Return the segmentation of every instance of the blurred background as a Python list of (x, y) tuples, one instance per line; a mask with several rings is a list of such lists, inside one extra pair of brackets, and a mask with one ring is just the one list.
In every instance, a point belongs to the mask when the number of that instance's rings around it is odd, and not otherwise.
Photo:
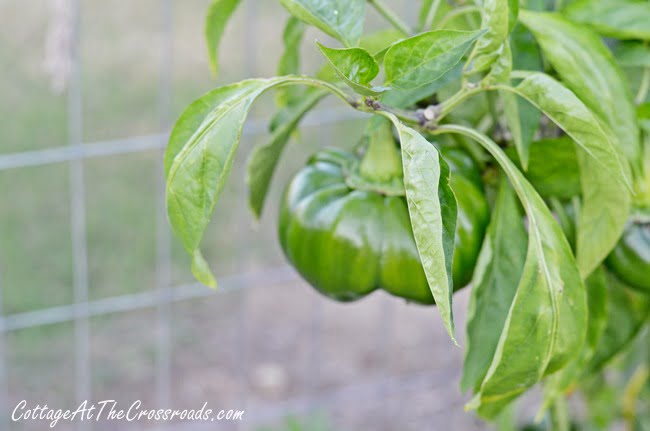
[[(276, 176), (262, 223), (255, 223), (247, 208), (243, 166), (250, 149), (267, 139), (266, 125), (273, 110), (273, 96), (266, 96), (255, 108), (247, 124), (239, 155), (204, 244), (204, 250), (220, 281), (218, 292), (195, 284), (189, 270), (189, 259), (169, 231), (164, 210), (162, 155), (171, 124), (189, 102), (218, 85), (250, 77), (273, 76), (282, 48), (281, 37), (287, 14), (276, 0), (245, 0), (225, 32), (220, 56), (221, 74), (216, 82), (210, 76), (202, 30), (209, 0), (0, 0), (0, 260), (0, 430), (47, 430), (46, 422), (10, 422), (11, 411), (21, 399), (63, 409), (75, 408), (80, 401), (113, 399), (124, 405), (140, 399), (147, 408), (201, 408), (245, 410), (243, 422), (189, 423), (60, 423), (56, 429), (283, 430), (479, 430), (485, 428), (462, 408), (467, 399), (458, 390), (463, 351), (450, 342), (434, 309), (410, 305), (378, 292), (360, 302), (343, 305), (322, 298), (287, 267), (275, 238), (277, 203), (284, 184), (315, 149), (329, 144), (351, 148), (363, 131), (363, 117), (328, 99), (304, 120), (299, 141), (293, 140)], [(311, 41), (329, 39), (310, 29), (303, 48), (306, 72), (323, 64)], [(462, 344), (467, 292), (456, 295), (457, 326)], [(390, 2), (413, 19), (417, 11), (407, 0)], [(382, 20), (369, 10), (368, 27), (379, 28)]]

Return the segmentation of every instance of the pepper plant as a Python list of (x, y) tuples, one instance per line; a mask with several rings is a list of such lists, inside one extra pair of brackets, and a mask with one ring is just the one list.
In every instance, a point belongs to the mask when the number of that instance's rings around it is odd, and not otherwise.
[[(650, 303), (650, 2), (642, 0), (505, 0), (461, 1), (421, 0), (418, 22), (407, 22), (380, 0), (279, 0), (290, 15), (284, 33), (285, 52), (279, 60), (278, 77), (246, 80), (212, 90), (188, 106), (173, 128), (165, 158), (168, 215), (171, 226), (191, 256), (194, 276), (209, 287), (217, 284), (201, 251), (201, 241), (231, 169), (250, 106), (268, 90), (276, 90), (277, 112), (270, 124), (268, 141), (251, 152), (247, 167), (248, 200), (254, 216), (260, 217), (275, 168), (301, 119), (325, 97), (334, 96), (349, 108), (369, 114), (366, 133), (353, 152), (332, 148), (319, 150), (287, 186), (279, 218), (279, 241), (290, 263), (312, 286), (335, 300), (352, 302), (378, 289), (419, 304), (434, 304), (453, 342), (457, 342), (452, 309), (453, 291), (471, 284), (462, 388), (473, 393), (467, 407), (486, 420), (504, 420), (512, 402), (538, 384), (544, 392), (538, 418), (549, 417), (551, 430), (567, 430), (572, 422), (565, 399), (582, 390), (590, 412), (582, 421), (597, 429), (607, 429), (613, 420), (624, 419), (631, 430), (648, 430), (648, 342), (647, 333)], [(213, 73), (217, 73), (219, 39), (241, 0), (214, 0), (207, 14), (206, 34)], [(299, 53), (306, 26), (313, 26), (332, 38), (333, 43), (312, 45), (323, 55), (323, 68), (314, 77), (301, 74)], [(386, 21), (387, 29), (364, 34), (364, 21), (368, 8), (375, 8)], [(624, 403), (602, 401), (616, 391), (607, 367), (621, 371)]]

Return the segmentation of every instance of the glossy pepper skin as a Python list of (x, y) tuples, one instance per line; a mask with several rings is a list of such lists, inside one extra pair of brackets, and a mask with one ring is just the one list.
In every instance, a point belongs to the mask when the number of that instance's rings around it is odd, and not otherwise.
[(607, 259), (606, 264), (609, 268), (619, 279), (635, 289), (650, 295), (650, 217), (647, 210), (638, 217), (633, 216), (626, 226), (623, 234), (617, 245)]
[[(281, 246), (288, 260), (308, 282), (323, 294), (340, 301), (353, 301), (379, 289), (414, 302), (425, 304), (434, 304), (419, 257), (411, 227), (405, 196), (389, 196), (373, 190), (354, 189), (346, 181), (347, 168), (359, 160), (356, 155), (339, 150), (329, 149), (316, 153), (288, 185), (280, 210), (279, 235)], [(456, 239), (462, 243), (455, 256), (459, 256), (460, 266), (454, 265), (453, 277), (455, 287), (460, 288), (468, 277), (465, 273), (457, 274), (468, 262), (476, 260), (476, 256), (471, 256), (475, 242), (480, 246), (481, 238), (470, 242), (468, 235), (484, 232), (484, 227), (469, 233), (457, 232)], [(488, 211), (484, 196), (480, 192), (471, 198), (483, 202), (479, 205), (486, 215), (479, 217), (480, 223), (487, 224)], [(465, 226), (472, 217), (459, 215), (459, 226)], [(462, 249), (463, 245), (471, 243), (472, 252)], [(459, 214), (466, 208), (459, 201)], [(465, 183), (459, 187), (470, 187)]]

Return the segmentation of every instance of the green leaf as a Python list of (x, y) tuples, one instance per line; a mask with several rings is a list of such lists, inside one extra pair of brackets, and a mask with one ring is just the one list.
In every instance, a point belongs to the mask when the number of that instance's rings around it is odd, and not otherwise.
[(293, 132), (305, 114), (315, 106), (328, 92), (319, 89), (309, 88), (303, 93), (303, 98), (294, 104), (287, 106), (282, 116), (283, 121), (275, 127), (269, 140), (266, 144), (255, 146), (248, 160), (246, 181), (249, 191), (249, 205), (256, 218), (260, 219), (273, 174), (278, 163), (281, 155)]
[(386, 88), (371, 87), (371, 81), (379, 74), (379, 66), (375, 58), (362, 48), (331, 49), (317, 42), (319, 49), (339, 77), (351, 88), (359, 94), (367, 96), (376, 96), (387, 90)]
[(614, 54), (619, 64), (623, 67), (645, 67), (650, 68), (650, 46), (640, 42), (625, 42), (618, 45), (615, 49)]
[(453, 286), (452, 277), (452, 265), (457, 215), (457, 203), (450, 185), (450, 169), (435, 147), (417, 132), (398, 121), (394, 116), (387, 114), (394, 124), (400, 136), (405, 190), (412, 227), (417, 247), (430, 288), (446, 328), (452, 340), (456, 343), (454, 327), (452, 303)]
[(239, 4), (241, 0), (213, 0), (208, 10), (206, 18), (205, 34), (208, 52), (210, 66), (214, 76), (218, 76), (218, 54), (219, 44), (226, 26), (229, 20)]
[(363, 32), (363, 27), (365, 15), (366, 0), (280, 0), (283, 6), (293, 15), (301, 20), (318, 28), (326, 33), (342, 42), (346, 46), (351, 47), (357, 45)]
[(632, 95), (622, 72), (615, 62), (610, 52), (597, 35), (582, 26), (569, 22), (557, 14), (520, 11), (520, 20), (534, 35), (541, 47), (543, 54), (566, 84), (582, 101), (592, 111), (612, 130), (613, 134), (629, 160), (639, 160), (639, 132), (635, 119), (634, 107)]
[(381, 102), (390, 107), (404, 109), (412, 106), (422, 100), (427, 99), (436, 93), (443, 87), (460, 79), (462, 75), (462, 66), (458, 63), (452, 70), (441, 78), (424, 86), (418, 88), (406, 90), (396, 89), (391, 89), (382, 94), (380, 98)]
[(583, 374), (585, 365), (590, 361), (594, 354), (606, 326), (607, 320), (607, 281), (606, 272), (600, 267), (586, 280), (585, 285), (587, 291), (588, 313), (587, 335), (585, 344), (579, 355), (563, 369), (552, 375), (546, 381), (544, 387), (544, 398), (543, 407), (537, 417), (541, 416), (541, 412), (549, 408), (558, 399), (565, 396), (565, 392), (569, 391), (571, 386), (576, 384)]
[(541, 112), (529, 103), (513, 94), (506, 92), (500, 92), (504, 107), (504, 115), (517, 150), (523, 168), (526, 172), (529, 168), (530, 148), (541, 118)]
[(268, 79), (256, 79), (244, 81), (214, 90), (190, 105), (178, 120), (171, 134), (169, 144), (165, 156), (165, 168), (167, 179), (167, 210), (170, 223), (174, 232), (181, 240), (185, 248), (193, 258), (192, 267), (195, 276), (204, 284), (214, 286), (214, 279), (199, 250), (201, 240), (233, 164), (234, 157), (240, 141), (244, 123), (252, 104), (259, 96), (270, 88), (292, 84), (304, 84), (329, 88), (343, 98), (338, 90), (326, 83), (309, 78), (288, 76)]
[[(300, 72), (300, 48), (303, 38), (305, 30), (305, 26), (303, 22), (292, 16), (291, 16), (286, 23), (283, 35), (284, 51), (281, 57), (278, 65), (277, 74), (279, 76), (297, 74)], [(282, 107), (301, 97), (302, 90), (297, 87), (287, 87), (278, 91), (276, 97), (276, 102), (279, 107)]]
[(487, 30), (477, 42), (471, 54), (466, 66), (466, 72), (471, 74), (488, 70), (493, 63), (499, 59), (501, 46), (507, 41), (508, 35), (511, 29), (510, 20), (510, 4), (513, 1), (507, 0), (485, 0), (483, 3), (482, 22), (481, 27)]
[(515, 27), (516, 26), (519, 12), (519, 0), (508, 0), (508, 7), (509, 15), (508, 20), (509, 28), (509, 32), (512, 32)]
[[(589, 159), (581, 164), (581, 180), (583, 196), (583, 207), (598, 208), (597, 211), (590, 212), (582, 211), (578, 227), (578, 247), (577, 251), (578, 263), (582, 274), (585, 278), (607, 255), (615, 245), (624, 227), (629, 207), (630, 192), (627, 186), (630, 182), (629, 167), (619, 152), (615, 139), (609, 131), (604, 130), (599, 121), (583, 103), (572, 92), (550, 77), (541, 73), (536, 73), (529, 76), (515, 88), (501, 86), (499, 88), (515, 92), (536, 106), (569, 135), (581, 149), (589, 155)], [(618, 205), (601, 205), (608, 198), (613, 198)], [(594, 224), (601, 230), (594, 230)]]
[(650, 40), (650, 3), (646, 0), (584, 0), (573, 2), (563, 11), (570, 19), (576, 22), (589, 25), (601, 34), (610, 37), (621, 39), (635, 39)]
[(477, 409), (479, 414), (486, 418), (494, 418), (512, 401), (547, 375), (564, 367), (579, 351), (585, 339), (587, 315), (585, 290), (571, 249), (558, 224), (540, 196), (505, 154), (502, 149), (487, 136), (466, 127), (446, 125), (438, 128), (436, 133), (459, 133), (477, 141), (486, 148), (502, 167), (521, 201), (528, 219), (528, 246), (523, 271), (490, 365), (480, 387), (468, 407)]
[(547, 198), (555, 197), (566, 200), (575, 196), (579, 196), (581, 192), (580, 173), (575, 145), (570, 137), (553, 138), (533, 142), (530, 147), (530, 159), (529, 168), (525, 175), (542, 197)]
[(504, 178), (500, 186), (490, 224), (482, 246), (472, 282), (473, 287), (468, 310), (467, 342), (461, 386), (463, 391), (470, 389), (477, 393), (493, 358), (524, 268), (527, 243), (527, 236), (520, 211), (511, 187)]
[(622, 234), (631, 209), (632, 197), (628, 189), (620, 182), (603, 173), (601, 164), (589, 157), (583, 152), (578, 152), (578, 158), (581, 175), (582, 197), (582, 203), (577, 226), (577, 260), (583, 276), (587, 275), (603, 261), (614, 247)]
[(608, 274), (609, 286), (607, 304), (607, 323), (597, 349), (587, 367), (587, 372), (592, 373), (599, 371), (615, 356), (631, 342), (642, 327), (644, 322), (650, 314), (650, 297), (628, 288), (611, 274)]
[[(524, 170), (528, 170), (529, 166), (528, 161), (532, 140), (539, 127), (541, 114), (536, 107), (525, 101), (504, 92), (499, 92), (504, 104), (504, 113), (507, 124), (511, 132)], [(510, 42), (513, 66), (515, 69), (533, 71), (542, 69), (541, 55), (531, 34), (522, 25), (517, 25), (511, 33)]]
[(511, 33), (510, 36), (510, 42), (513, 58), (513, 68), (519, 70), (538, 71), (542, 71), (543, 69), (541, 54), (534, 38), (530, 32), (523, 25), (517, 25)]
[(411, 89), (423, 86), (440, 78), (449, 71), (458, 63), (474, 41), (482, 35), (484, 31), (467, 32), (463, 31), (442, 30), (424, 33), (395, 43), (386, 53), (384, 60), (384, 64), (386, 75), (386, 85), (400, 89)]

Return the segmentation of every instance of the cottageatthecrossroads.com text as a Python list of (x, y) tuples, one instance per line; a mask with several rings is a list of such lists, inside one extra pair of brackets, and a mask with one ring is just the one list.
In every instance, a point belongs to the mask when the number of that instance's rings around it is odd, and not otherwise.
[(144, 409), (141, 400), (134, 401), (127, 408), (122, 408), (116, 400), (105, 400), (92, 403), (84, 400), (75, 410), (55, 409), (49, 408), (47, 404), (30, 406), (26, 400), (22, 400), (14, 407), (11, 417), (12, 422), (35, 421), (47, 421), (50, 428), (55, 428), (60, 422), (93, 421), (116, 421), (137, 422), (141, 421), (160, 422), (183, 421), (200, 421), (204, 422), (217, 421), (242, 421), (245, 410), (215, 410), (208, 408), (207, 402), (199, 409)]

